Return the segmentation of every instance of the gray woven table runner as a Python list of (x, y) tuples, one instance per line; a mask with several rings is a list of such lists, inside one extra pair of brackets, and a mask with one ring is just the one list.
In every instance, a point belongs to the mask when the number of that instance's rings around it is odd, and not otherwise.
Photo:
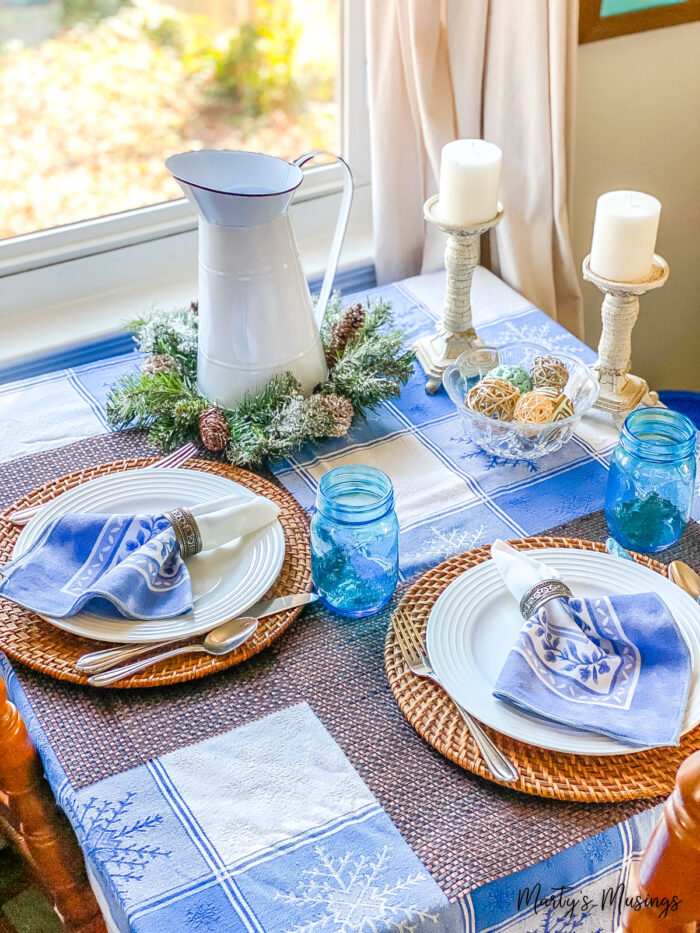
[[(364, 620), (344, 620), (319, 607), (308, 608), (286, 634), (256, 658), (207, 679), (156, 690), (94, 690), (60, 682), (17, 665), (17, 674), (56, 753), (74, 787), (82, 787), (177, 748), (213, 736), (304, 700), (309, 703), (410, 845), (450, 898), (537, 862), (654, 804), (654, 800), (592, 805), (545, 800), (498, 787), (464, 771), (438, 754), (417, 735), (399, 710), (389, 689), (383, 663), (383, 649), (391, 608)], [(0, 504), (2, 508), (36, 486), (76, 469), (127, 457), (154, 453), (145, 440), (133, 431), (86, 440), (59, 450), (30, 456), (0, 466)], [(603, 516), (598, 512), (551, 529), (549, 533), (602, 541), (608, 533)], [(663, 554), (665, 561), (678, 557), (700, 566), (700, 529), (693, 522), (676, 548)]]

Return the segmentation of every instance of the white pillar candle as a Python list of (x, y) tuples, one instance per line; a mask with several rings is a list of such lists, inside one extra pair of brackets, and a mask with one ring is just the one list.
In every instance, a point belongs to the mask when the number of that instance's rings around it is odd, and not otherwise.
[(502, 153), (500, 148), (494, 144), (480, 139), (465, 139), (451, 141), (442, 148), (441, 159), (439, 201), (437, 211), (442, 220), (453, 226), (462, 227), (489, 221), (498, 214), (498, 193)]
[(618, 282), (638, 282), (647, 279), (651, 272), (661, 207), (659, 200), (649, 194), (633, 191), (612, 191), (601, 195), (597, 202), (590, 257), (590, 269), (599, 276)]

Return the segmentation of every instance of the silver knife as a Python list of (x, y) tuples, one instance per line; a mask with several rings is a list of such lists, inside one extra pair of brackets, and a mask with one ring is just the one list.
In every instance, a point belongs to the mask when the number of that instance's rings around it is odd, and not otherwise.
[[(140, 643), (136, 645), (122, 646), (88, 653), (83, 655), (77, 660), (75, 667), (77, 671), (92, 674), (107, 670), (123, 661), (165, 646), (171, 645), (178, 641), (187, 640), (181, 636), (177, 638), (155, 643)], [(313, 592), (306, 592), (279, 597), (271, 600), (263, 600), (238, 615), (243, 615), (258, 619), (317, 601), (319, 596)]]
[(264, 600), (260, 601), (241, 614), (259, 619), (276, 613), (312, 603), (318, 600), (318, 595), (314, 592), (306, 592), (279, 597), (271, 600)]

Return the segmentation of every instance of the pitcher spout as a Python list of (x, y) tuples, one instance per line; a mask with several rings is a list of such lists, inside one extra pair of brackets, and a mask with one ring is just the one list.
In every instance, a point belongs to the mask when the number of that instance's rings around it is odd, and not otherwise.
[(209, 223), (236, 228), (244, 228), (268, 223), (286, 212), (295, 191), (303, 181), (303, 173), (298, 165), (273, 156), (234, 150), (200, 150), (171, 156), (166, 160), (165, 165), (196, 209), (201, 218)]

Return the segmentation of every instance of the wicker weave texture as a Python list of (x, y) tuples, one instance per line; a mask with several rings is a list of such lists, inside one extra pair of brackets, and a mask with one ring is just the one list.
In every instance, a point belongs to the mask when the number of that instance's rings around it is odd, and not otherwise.
[[(77, 683), (86, 683), (86, 676), (75, 671), (75, 661), (85, 652), (114, 646), (83, 638), (60, 630), (36, 615), (6, 600), (0, 599), (0, 648), (11, 658), (52, 677)], [(284, 532), (286, 549), (283, 567), (268, 596), (273, 597), (312, 590), (312, 584), (307, 515), (290, 494), (263, 478), (247, 471), (217, 462), (193, 459), (183, 467), (224, 476), (276, 502), (282, 508), (279, 518)], [(284, 632), (302, 610), (298, 608), (260, 619), (257, 630), (245, 644), (229, 655), (218, 657), (203, 655), (181, 656), (161, 663), (113, 685), (118, 688), (164, 686), (203, 677), (244, 661), (264, 649)], [(12, 505), (8, 511), (47, 502), (67, 490), (100, 476), (148, 466), (158, 458), (141, 457), (121, 460), (112, 463), (83, 469), (41, 486)], [(3, 565), (11, 559), (13, 548), (21, 530), (0, 515), (0, 561)]]
[[(494, 741), (514, 761), (520, 772), (519, 783), (507, 785), (530, 794), (562, 800), (589, 802), (606, 802), (652, 797), (670, 793), (679, 764), (700, 745), (699, 726), (683, 737), (680, 746), (661, 748), (620, 756), (581, 756), (549, 751), (520, 742), (487, 728)], [(491, 781), (495, 780), (486, 767), (467, 728), (449, 697), (432, 682), (417, 677), (407, 668), (394, 629), (416, 632), (424, 639), (428, 618), (435, 602), (449, 584), (465, 571), (490, 558), (490, 547), (480, 547), (445, 561), (424, 574), (406, 593), (393, 614), (385, 645), (385, 665), (391, 689), (401, 710), (418, 733), (439, 752), (463, 768)], [(540, 536), (512, 542), (518, 549), (562, 547), (605, 552), (604, 545), (579, 539)], [(649, 558), (639, 555), (639, 562), (662, 574), (664, 566)]]

